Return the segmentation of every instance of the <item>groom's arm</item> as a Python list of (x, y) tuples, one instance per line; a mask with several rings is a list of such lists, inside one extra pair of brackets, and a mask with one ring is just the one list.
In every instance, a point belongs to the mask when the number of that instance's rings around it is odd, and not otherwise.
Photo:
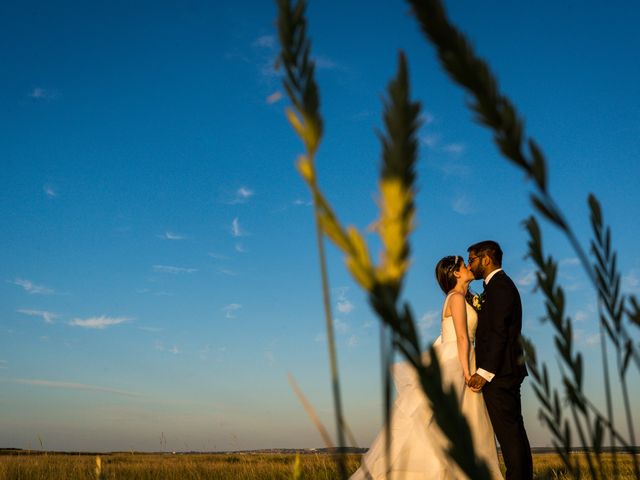
[(504, 358), (504, 353), (507, 347), (508, 343), (509, 320), (513, 312), (515, 298), (513, 290), (506, 283), (500, 282), (493, 287), (491, 294), (493, 300), (484, 304), (488, 309), (485, 317), (489, 319), (490, 329), (490, 334), (487, 352), (485, 353), (482, 365), (478, 365), (478, 373), (488, 381), (491, 381), (500, 368)]

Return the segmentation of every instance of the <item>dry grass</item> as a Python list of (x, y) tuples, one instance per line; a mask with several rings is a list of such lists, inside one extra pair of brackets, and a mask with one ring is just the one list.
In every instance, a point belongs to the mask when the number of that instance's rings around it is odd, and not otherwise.
[[(254, 454), (248, 453), (226, 454), (200, 454), (178, 455), (111, 453), (102, 456), (103, 479), (149, 480), (154, 479), (211, 479), (228, 480), (251, 479), (292, 479), (295, 454)], [(70, 480), (95, 478), (95, 457), (91, 455), (45, 454), (0, 455), (0, 480)], [(329, 480), (337, 478), (338, 474), (330, 456), (325, 454), (301, 454), (302, 478), (308, 480)], [(559, 457), (552, 453), (534, 453), (534, 479), (569, 479)], [(633, 469), (629, 455), (618, 455), (622, 479), (633, 479)], [(355, 471), (359, 463), (360, 455), (348, 455), (347, 467), (350, 473)], [(611, 455), (604, 455), (606, 467), (611, 472)], [(585, 477), (589, 478), (584, 461)]]
[[(194, 454), (178, 455), (115, 453), (102, 455), (103, 479), (136, 480), (167, 479), (198, 479), (234, 480), (247, 479), (292, 479), (295, 454)], [(0, 480), (70, 480), (95, 478), (95, 455), (49, 454), (25, 454), (21, 455), (0, 455)], [(331, 457), (325, 454), (302, 454), (301, 458), (302, 478), (306, 480), (328, 480), (337, 478), (337, 471)], [(549, 453), (534, 454), (535, 479), (563, 479), (568, 478), (559, 456)], [(621, 479), (634, 479), (631, 460), (628, 455), (619, 455)], [(348, 455), (347, 467), (349, 472), (354, 472), (359, 463), (360, 455)], [(611, 458), (607, 453), (605, 460), (610, 466)]]
[[(533, 455), (534, 465), (534, 478), (541, 479), (565, 479), (574, 478), (567, 474), (567, 470), (558, 454), (550, 453), (539, 453)], [(619, 478), (626, 480), (636, 479), (633, 469), (632, 458), (630, 454), (622, 454), (618, 453), (618, 458)], [(612, 454), (602, 454), (603, 467), (605, 474), (604, 478), (613, 478), (612, 459)], [(581, 453), (573, 453), (575, 457), (579, 458), (584, 478), (590, 478), (589, 472), (586, 460), (584, 459), (585, 455)]]
[[(295, 454), (192, 454), (178, 455), (115, 453), (101, 455), (103, 479), (145, 480), (158, 479), (210, 479), (229, 480), (252, 479), (292, 479)], [(56, 455), (32, 454), (30, 455), (0, 455), (0, 480), (67, 480), (95, 478), (95, 455)], [(305, 454), (300, 456), (303, 479), (337, 479), (337, 471), (331, 457), (324, 454)], [(350, 455), (348, 463), (349, 471), (355, 471), (359, 461), (359, 455)]]

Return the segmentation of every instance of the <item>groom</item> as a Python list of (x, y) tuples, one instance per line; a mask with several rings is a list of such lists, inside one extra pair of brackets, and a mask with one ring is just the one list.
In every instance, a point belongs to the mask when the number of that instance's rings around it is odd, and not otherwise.
[(533, 472), (531, 452), (522, 417), (520, 389), (527, 372), (523, 359), (523, 352), (519, 342), (522, 324), (522, 308), (519, 293), (514, 283), (501, 268), (503, 253), (498, 243), (493, 241), (482, 241), (469, 247), (468, 267), (477, 279), (484, 279), (484, 290), (478, 315), (478, 324), (476, 334), (476, 355), (477, 371), (468, 382), (469, 387), (476, 392), (482, 391), (493, 428), (501, 448), (506, 468), (506, 479), (532, 479)]

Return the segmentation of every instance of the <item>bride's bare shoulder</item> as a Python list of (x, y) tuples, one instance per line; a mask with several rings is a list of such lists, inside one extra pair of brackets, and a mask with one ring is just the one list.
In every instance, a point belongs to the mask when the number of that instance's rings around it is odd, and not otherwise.
[(462, 293), (458, 292), (454, 292), (449, 295), (449, 304), (452, 305), (459, 305), (465, 302), (465, 297)]

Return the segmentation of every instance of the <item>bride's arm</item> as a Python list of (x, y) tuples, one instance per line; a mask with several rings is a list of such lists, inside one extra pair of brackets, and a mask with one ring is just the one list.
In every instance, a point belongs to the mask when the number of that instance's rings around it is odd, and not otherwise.
[(452, 295), (449, 302), (449, 306), (453, 319), (456, 336), (458, 356), (464, 375), (465, 381), (469, 381), (470, 375), (469, 363), (470, 345), (467, 327), (467, 320), (465, 299), (463, 295), (457, 293)]

